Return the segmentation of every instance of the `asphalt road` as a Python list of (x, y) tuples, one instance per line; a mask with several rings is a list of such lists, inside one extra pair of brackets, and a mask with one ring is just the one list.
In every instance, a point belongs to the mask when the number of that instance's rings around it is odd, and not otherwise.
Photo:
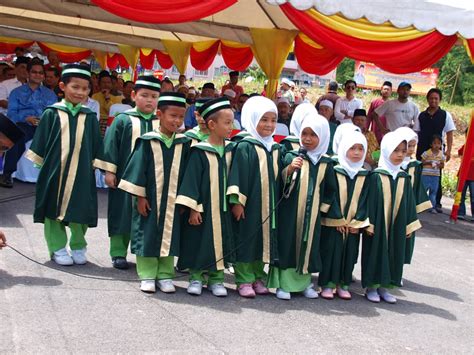
[(119, 271), (112, 268), (108, 254), (108, 242), (106, 222), (106, 191), (99, 192), (99, 226), (87, 232), (89, 264), (67, 267), (62, 270), (87, 276), (111, 278), (106, 281), (80, 277), (55, 270), (56, 266), (49, 260), (41, 224), (34, 224), (32, 218), (34, 185), (17, 183), (12, 190), (0, 189), (0, 227), (7, 235), (9, 243), (41, 263), (36, 264), (18, 255), (9, 248), (0, 251), (0, 353), (299, 353), (375, 353), (472, 353), (474, 348), (473, 275), (473, 223), (463, 222), (453, 225), (445, 223), (447, 215), (421, 215), (424, 230), (418, 233), (414, 261), (405, 268), (404, 287), (394, 292), (400, 301), (395, 305), (370, 303), (363, 298), (359, 280), (353, 284), (353, 300), (309, 300), (297, 295), (290, 301), (279, 301), (272, 295), (249, 300), (240, 298), (235, 291), (232, 274), (227, 275), (226, 284), (231, 290), (228, 298), (218, 299), (205, 290), (200, 298), (186, 295), (186, 278), (177, 281), (178, 293), (171, 295), (162, 294), (146, 295), (139, 291), (138, 282), (121, 280), (136, 278), (135, 270)]

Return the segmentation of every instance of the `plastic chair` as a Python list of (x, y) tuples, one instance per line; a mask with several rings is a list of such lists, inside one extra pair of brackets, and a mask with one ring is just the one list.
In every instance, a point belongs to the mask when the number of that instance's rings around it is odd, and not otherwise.
[(289, 134), (289, 130), (287, 126), (285, 124), (281, 123), (277, 123), (275, 135), (286, 136), (290, 135)]

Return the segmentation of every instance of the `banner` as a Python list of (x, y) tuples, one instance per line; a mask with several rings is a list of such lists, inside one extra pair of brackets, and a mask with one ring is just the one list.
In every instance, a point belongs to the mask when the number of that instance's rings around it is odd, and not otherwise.
[(411, 92), (414, 94), (424, 95), (432, 88), (437, 86), (437, 81), (439, 73), (439, 68), (426, 68), (420, 72), (405, 74), (396, 74), (384, 71), (372, 63), (360, 61), (355, 61), (354, 75), (354, 79), (359, 87), (374, 89), (379, 89), (382, 85), (384, 81), (391, 81), (395, 92), (400, 82), (404, 81), (409, 82), (412, 86)]

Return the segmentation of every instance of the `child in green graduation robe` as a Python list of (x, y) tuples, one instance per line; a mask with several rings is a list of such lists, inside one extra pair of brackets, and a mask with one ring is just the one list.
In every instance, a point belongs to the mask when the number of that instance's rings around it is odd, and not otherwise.
[(107, 221), (110, 240), (110, 254), (113, 266), (118, 269), (128, 269), (128, 264), (126, 258), (130, 239), (132, 215), (132, 195), (122, 190), (117, 188), (125, 169), (126, 164), (138, 138), (145, 133), (158, 129), (159, 121), (155, 114), (161, 87), (160, 80), (152, 76), (140, 76), (136, 82), (132, 97), (137, 107), (118, 115), (108, 129), (104, 141), (103, 148), (95, 162), (94, 166), (106, 171), (105, 182), (109, 188), (108, 195), (108, 215)]
[[(96, 227), (98, 215), (97, 206), (97, 197), (93, 164), (101, 147), (101, 138), (96, 114), (80, 103), (88, 96), (91, 75), (89, 66), (79, 65), (68, 65), (63, 69), (59, 86), (64, 93), (64, 99), (46, 109), (42, 115), (27, 157), (37, 165), (41, 166), (36, 187), (36, 198), (34, 216), (34, 222), (44, 223), (44, 232), (49, 252), (53, 260), (60, 265), (83, 264), (87, 263), (85, 234), (88, 227)], [(66, 248), (67, 244), (66, 225), (71, 230), (70, 247), (71, 255)]]
[[(222, 297), (227, 296), (227, 291), (224, 285), (224, 269), (229, 262), (233, 262), (233, 240), (230, 211), (226, 195), (227, 178), (231, 160), (234, 143), (224, 140), (231, 134), (233, 126), (233, 113), (229, 101), (225, 98), (219, 98), (203, 104), (199, 109), (200, 116), (205, 120), (210, 133), (207, 141), (201, 142), (192, 147), (184, 178), (180, 188), (176, 203), (186, 207), (183, 217), (183, 225), (180, 257), (178, 265), (179, 269), (189, 269), (190, 275), (190, 283), (186, 291), (192, 295), (201, 295), (203, 284), (207, 282), (207, 288), (215, 296)], [(206, 282), (205, 273), (209, 276)]]
[(189, 130), (184, 133), (187, 137), (191, 139), (191, 146), (193, 146), (200, 142), (207, 140), (209, 136), (209, 130), (204, 119), (200, 116), (199, 112), (199, 108), (205, 103), (211, 99), (208, 98), (204, 98), (196, 100), (195, 105), (196, 110), (195, 115), (198, 125), (192, 129)]
[(297, 106), (294, 111), (292, 115), (289, 130), (291, 134), (279, 142), (282, 147), (282, 157), (288, 152), (300, 149), (300, 133), (302, 121), (307, 117), (313, 113), (314, 106), (309, 103), (302, 103)]
[(277, 258), (276, 231), (276, 203), (280, 195), (279, 191), (280, 183), (279, 175), (281, 167), (280, 156), (280, 146), (272, 139), (276, 129), (277, 117), (277, 109), (274, 103), (270, 99), (260, 96), (255, 96), (247, 100), (242, 110), (242, 124), (250, 135), (239, 142), (232, 162), (227, 192), (233, 205), (232, 210), (235, 219), (236, 247), (236, 264), (234, 265), (235, 277), (239, 293), (243, 297), (253, 298), (257, 294), (268, 294), (269, 290), (265, 287), (266, 275), (264, 271), (264, 264), (270, 264)]
[(404, 137), (394, 132), (390, 132), (383, 137), (381, 144), (381, 154), (377, 168), (372, 173), (369, 178), (369, 193), (368, 197), (369, 225), (363, 235), (362, 252), (362, 285), (366, 290), (366, 298), (372, 302), (380, 302), (381, 297), (387, 303), (396, 303), (396, 299), (388, 290), (400, 286), (402, 277), (405, 260), (406, 241), (421, 225), (417, 217), (415, 200), (409, 176), (401, 168), (407, 149), (407, 142)]
[(333, 160), (337, 163), (338, 157), (337, 153), (340, 145), (345, 136), (349, 135), (352, 132), (356, 131), (361, 132), (360, 128), (355, 125), (354, 124), (349, 122), (350, 123), (344, 123), (339, 125), (336, 129), (333, 138), (332, 145), (332, 149), (333, 155), (331, 156)]
[[(327, 212), (332, 204), (334, 209), (338, 210), (337, 203), (334, 202), (335, 182), (332, 161), (325, 153), (328, 147), (329, 139), (329, 126), (327, 120), (318, 114), (315, 108), (310, 104), (311, 109), (301, 125), (300, 138), (301, 145), (306, 151), (303, 158), (298, 155), (298, 151), (291, 151), (285, 156), (284, 163), (287, 167), (283, 171), (282, 176), (287, 183), (284, 190), (285, 197), (289, 194), (287, 198), (283, 200), (279, 209), (278, 250), (278, 263), (270, 268), (268, 287), (277, 288), (276, 297), (283, 300), (289, 300), (292, 292), (302, 292), (306, 298), (318, 298), (318, 294), (311, 282), (311, 273), (321, 271), (320, 241), (322, 212)], [(297, 168), (298, 172), (294, 175)]]
[(182, 134), (177, 133), (184, 120), (186, 99), (183, 94), (171, 92), (161, 93), (158, 103), (157, 115), (160, 120), (159, 130), (146, 133), (137, 140), (134, 150), (127, 164), (118, 187), (123, 190), (138, 197), (135, 201), (132, 219), (131, 242), (131, 250), (136, 256), (137, 272), (141, 282), (140, 289), (144, 292), (152, 293), (156, 291), (156, 284), (162, 292), (169, 293), (176, 292), (172, 280), (175, 276), (174, 265), (174, 256), (179, 256), (180, 234), (180, 228), (181, 222), (176, 200), (179, 185), (183, 178), (185, 165), (190, 147), (190, 140)]
[(329, 213), (322, 221), (323, 226), (321, 236), (321, 247), (322, 269), (317, 280), (322, 289), (321, 296), (326, 299), (334, 299), (334, 288), (338, 296), (342, 299), (348, 300), (352, 298), (348, 288), (352, 280), (352, 273), (358, 258), (361, 229), (367, 227), (369, 223), (368, 218), (367, 200), (368, 190), (368, 171), (362, 168), (367, 150), (367, 140), (361, 132), (351, 132), (344, 137), (339, 146), (338, 157), (338, 164), (334, 167), (337, 184), (336, 200), (342, 213), (342, 224)]
[[(410, 177), (416, 204), (416, 212), (420, 213), (431, 208), (431, 204), (429, 198), (423, 185), (421, 177), (422, 173), (422, 162), (412, 158), (416, 152), (416, 148), (418, 141), (418, 134), (410, 128), (406, 127), (401, 127), (394, 131), (397, 133), (404, 136), (407, 141), (407, 155), (402, 164), (402, 168)], [(413, 233), (407, 241), (406, 244), (405, 263), (410, 264), (412, 259), (415, 241), (415, 233)]]

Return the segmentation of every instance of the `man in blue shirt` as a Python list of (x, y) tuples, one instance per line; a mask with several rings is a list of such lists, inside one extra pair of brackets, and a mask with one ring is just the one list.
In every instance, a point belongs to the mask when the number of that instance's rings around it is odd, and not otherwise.
[(32, 139), (39, 123), (40, 118), (44, 109), (48, 106), (57, 102), (57, 95), (51, 90), (42, 85), (45, 75), (42, 60), (36, 59), (31, 60), (27, 67), (28, 73), (28, 82), (13, 90), (10, 94), (8, 102), (8, 111), (7, 116), (24, 132), (25, 136), (12, 147), (5, 156), (3, 174), (0, 178), (0, 186), (9, 188), (13, 187), (13, 182), (11, 176), (16, 170), (18, 162), (25, 150), (25, 143)]
[[(186, 110), (184, 122), (186, 130), (192, 129), (193, 128), (197, 125), (197, 121), (195, 117), (195, 113), (196, 109), (195, 104), (191, 104)], [(201, 94), (199, 98), (203, 99), (208, 98), (214, 98), (216, 97), (216, 93), (214, 84), (212, 82), (208, 82), (203, 85)]]

